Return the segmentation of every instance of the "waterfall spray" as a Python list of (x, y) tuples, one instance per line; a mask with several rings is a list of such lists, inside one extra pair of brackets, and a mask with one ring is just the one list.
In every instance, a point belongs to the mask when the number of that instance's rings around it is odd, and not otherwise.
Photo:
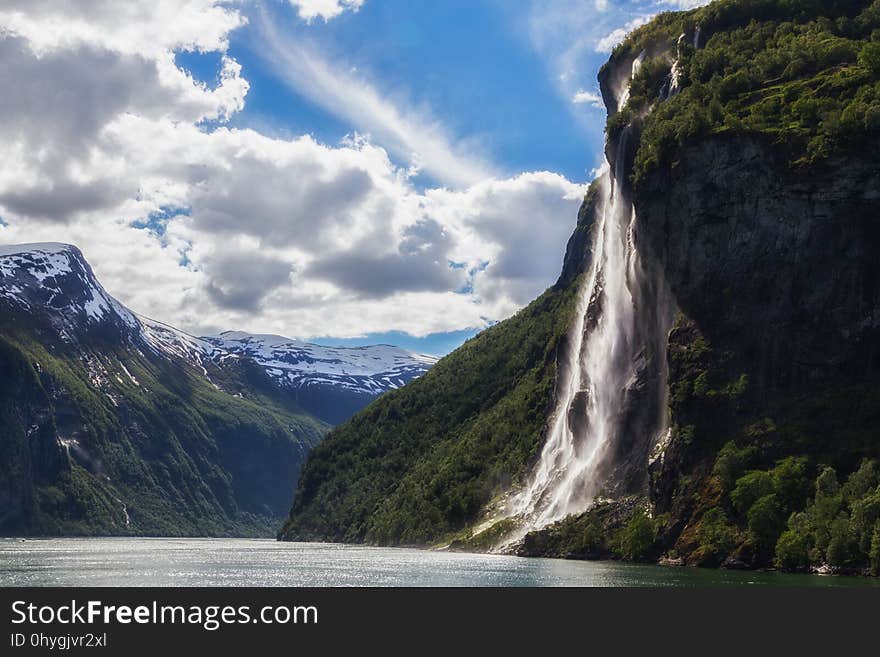
[[(627, 125), (618, 137), (613, 165), (606, 165), (600, 177), (600, 198), (597, 204), (593, 238), (593, 259), (580, 295), (567, 352), (559, 362), (556, 406), (544, 446), (524, 488), (509, 500), (504, 515), (521, 520), (519, 530), (509, 540), (521, 538), (525, 533), (586, 509), (600, 497), (615, 469), (615, 451), (625, 432), (634, 430), (627, 418), (646, 387), (657, 392), (648, 404), (654, 414), (635, 429), (652, 435), (641, 442), (653, 444), (666, 426), (665, 345), (672, 314), (664, 287), (655, 274), (647, 274), (635, 245), (636, 216), (626, 183), (628, 146), (634, 129)], [(625, 105), (629, 93), (629, 82), (616, 94), (619, 108)], [(632, 77), (636, 74), (645, 57), (643, 52), (632, 62)]]

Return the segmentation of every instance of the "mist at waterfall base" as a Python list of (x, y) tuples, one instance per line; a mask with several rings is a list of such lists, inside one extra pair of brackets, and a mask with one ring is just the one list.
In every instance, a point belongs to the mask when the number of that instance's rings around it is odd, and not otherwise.
[[(592, 260), (579, 295), (576, 317), (558, 365), (556, 405), (544, 446), (525, 486), (508, 500), (501, 515), (519, 520), (518, 530), (505, 538), (505, 546), (522, 538), (526, 533), (585, 510), (605, 495), (611, 497), (642, 491), (646, 485), (646, 465), (651, 451), (667, 430), (666, 341), (675, 308), (660, 271), (638, 248), (638, 222), (630, 194), (628, 178), (636, 129), (632, 123), (623, 129), (608, 151), (614, 150), (598, 180), (598, 194), (592, 228)], [(630, 83), (644, 61), (645, 52), (632, 61), (631, 75), (614, 94), (618, 109), (627, 103)], [(677, 75), (674, 63), (663, 97), (677, 93)]]

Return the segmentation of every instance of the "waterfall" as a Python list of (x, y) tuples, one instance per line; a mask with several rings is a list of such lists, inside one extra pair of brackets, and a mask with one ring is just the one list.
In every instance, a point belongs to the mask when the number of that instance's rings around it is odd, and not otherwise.
[[(678, 94), (681, 90), (681, 81), (683, 74), (681, 62), (682, 54), (682, 47), (685, 41), (687, 35), (683, 32), (679, 37), (676, 44), (676, 56), (666, 81), (660, 93), (661, 100), (667, 100)], [(699, 27), (693, 39), (696, 45), (699, 41)]]
[[(509, 499), (504, 514), (522, 521), (513, 542), (529, 531), (586, 509), (599, 498), (619, 467), (619, 445), (641, 443), (645, 455), (642, 469), (646, 468), (648, 451), (666, 427), (665, 344), (673, 313), (654, 268), (647, 272), (635, 245), (636, 215), (628, 192), (627, 173), (628, 149), (634, 127), (626, 126), (618, 138), (613, 166), (609, 163), (600, 175), (600, 193), (593, 229), (593, 258), (579, 297), (575, 320), (569, 334), (568, 349), (559, 362), (556, 405), (544, 446), (524, 488)], [(629, 83), (616, 94), (619, 108), (627, 102)], [(634, 407), (643, 405), (642, 420), (633, 421)], [(633, 77), (644, 59), (644, 52), (632, 64)], [(642, 437), (631, 440), (633, 432)]]

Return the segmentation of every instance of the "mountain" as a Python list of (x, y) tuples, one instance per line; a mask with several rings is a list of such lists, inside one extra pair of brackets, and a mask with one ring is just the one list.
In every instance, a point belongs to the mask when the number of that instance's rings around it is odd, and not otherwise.
[[(61, 244), (35, 244), (0, 247), (0, 430), (0, 460), (4, 474), (0, 488), (0, 534), (104, 534), (193, 535), (266, 534), (288, 506), (304, 454), (326, 433), (327, 425), (301, 410), (260, 367), (244, 357), (223, 362), (219, 350), (197, 370), (157, 338), (158, 329), (119, 304), (102, 287), (77, 248)], [(192, 354), (201, 354), (199, 341), (191, 338)], [(175, 332), (180, 346), (184, 334)]]
[(504, 490), (514, 482), (541, 443), (543, 425), (552, 403), (556, 355), (575, 304), (573, 291), (561, 287), (549, 291), (511, 319), (485, 330), (436, 364), (425, 376), (380, 398), (330, 434), (330, 439), (315, 448), (303, 471), (291, 518), (284, 531), (287, 538), (390, 544), (422, 544), (436, 540), (472, 521), (494, 492)]
[(0, 393), (0, 461), (8, 475), (0, 493), (0, 533), (71, 534), (264, 534), (287, 509), (305, 453), (321, 439), (329, 424), (341, 421), (382, 393), (399, 387), (425, 372), (436, 359), (386, 345), (352, 348), (325, 347), (277, 337), (230, 332), (202, 339), (133, 313), (105, 292), (79, 250), (70, 245), (46, 243), (0, 247), (0, 363), (5, 374)]
[(111, 331), (127, 338), (139, 329), (139, 323), (133, 314), (109, 296), (99, 284), (79, 251), (71, 246), (55, 243), (0, 246), (0, 274), (3, 284), (0, 288), (0, 297), (11, 310), (41, 316), (61, 337), (71, 341), (92, 331)]
[(878, 199), (880, 195), (880, 2), (805, 0), (722, 0), (696, 10), (662, 14), (627, 37), (599, 74), (607, 112), (607, 168), (584, 199), (557, 284), (513, 318), (495, 325), (437, 363), (427, 376), (382, 398), (333, 431), (311, 454), (303, 469), (291, 514), (279, 535), (284, 539), (432, 545), (511, 551), (522, 555), (667, 561), (692, 565), (852, 571), (880, 570), (880, 291)]
[(183, 359), (200, 369), (210, 365), (222, 367), (232, 360), (248, 360), (263, 370), (286, 397), (304, 411), (331, 424), (343, 422), (378, 396), (402, 386), (425, 373), (437, 361), (435, 357), (416, 353), (390, 345), (375, 345), (360, 347), (330, 347), (313, 344), (273, 335), (255, 335), (234, 331), (198, 338), (161, 323), (139, 316), (146, 338), (153, 346), (171, 356)]

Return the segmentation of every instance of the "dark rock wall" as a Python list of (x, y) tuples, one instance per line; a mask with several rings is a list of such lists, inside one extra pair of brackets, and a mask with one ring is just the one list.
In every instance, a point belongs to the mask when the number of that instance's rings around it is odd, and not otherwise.
[(880, 414), (876, 390), (880, 389), (880, 269), (876, 260), (880, 249), (880, 175), (876, 150), (867, 149), (861, 156), (806, 168), (792, 167), (781, 149), (757, 138), (717, 136), (685, 148), (675, 167), (653, 173), (636, 191), (639, 248), (660, 264), (680, 312), (669, 337), (668, 356), (672, 432), (668, 443), (652, 467), (652, 493), (659, 512), (672, 512), (670, 532), (675, 537), (701, 509), (693, 503), (712, 504), (714, 495), (709, 476), (718, 449), (729, 440), (758, 444), (766, 462), (795, 453), (850, 471), (862, 456), (876, 456), (880, 448)]

